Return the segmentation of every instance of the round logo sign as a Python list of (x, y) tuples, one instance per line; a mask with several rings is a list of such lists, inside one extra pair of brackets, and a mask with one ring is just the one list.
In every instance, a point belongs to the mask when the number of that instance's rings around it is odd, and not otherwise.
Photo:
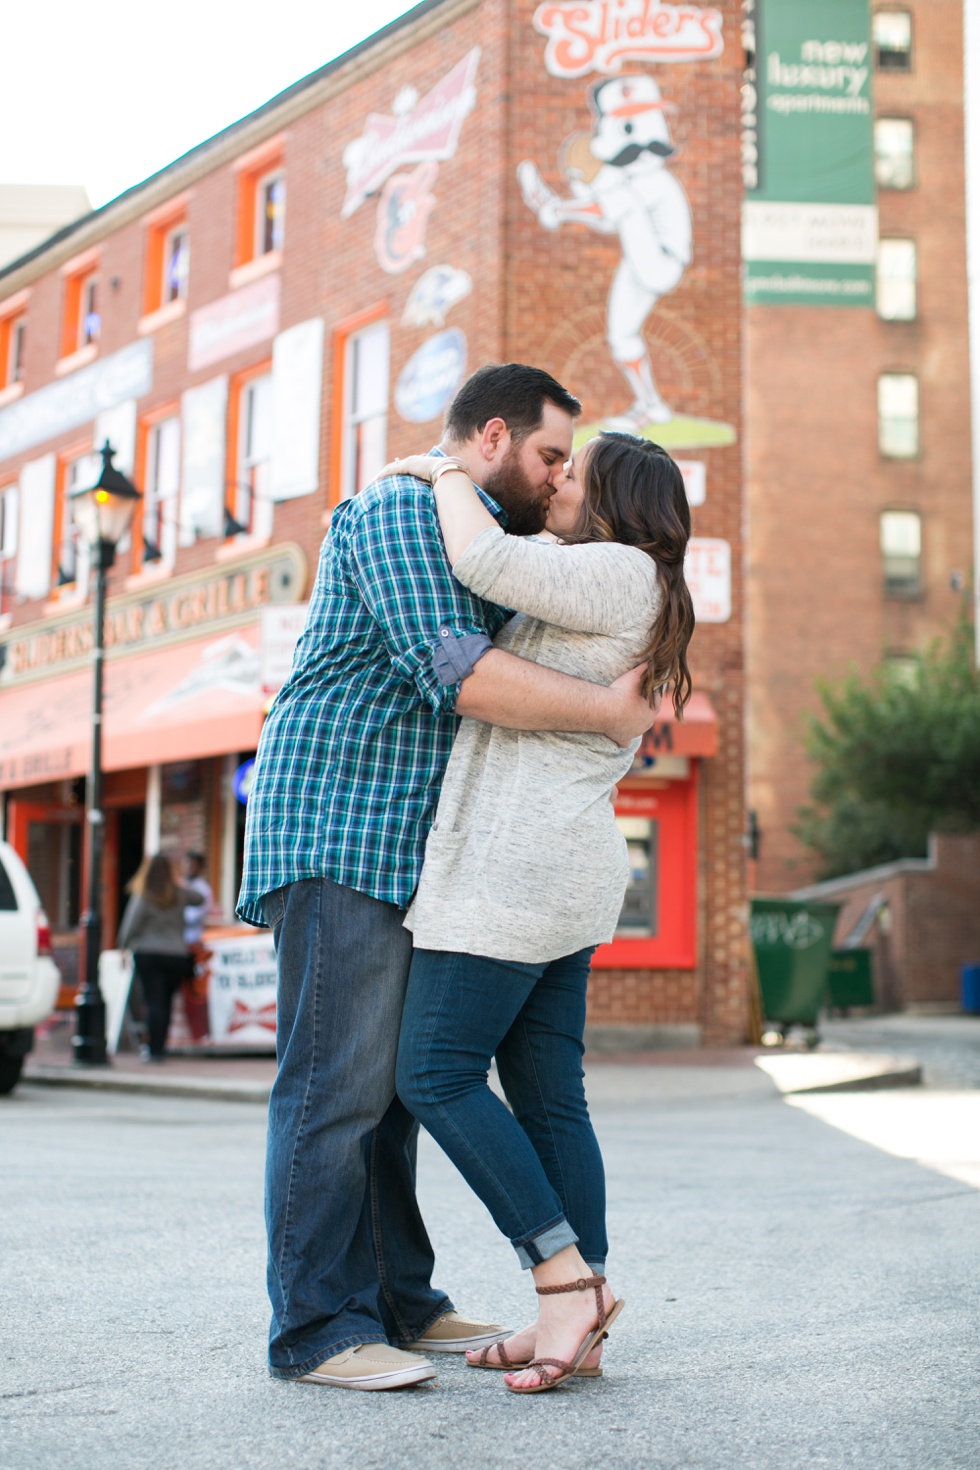
[(251, 789), (254, 773), (255, 759), (251, 758), (241, 764), (234, 773), (232, 780), (232, 787), (237, 800), (243, 805), (247, 805), (248, 797)]
[(395, 389), (395, 405), (401, 417), (412, 423), (426, 423), (439, 416), (451, 400), (465, 373), (467, 346), (465, 334), (459, 328), (451, 328), (434, 335), (416, 351), (403, 368)]

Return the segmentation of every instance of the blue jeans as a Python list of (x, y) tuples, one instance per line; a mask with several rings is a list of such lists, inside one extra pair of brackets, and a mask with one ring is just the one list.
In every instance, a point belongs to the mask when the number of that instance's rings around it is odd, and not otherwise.
[[(534, 1266), (577, 1241), (586, 1262), (601, 1271), (607, 1254), (604, 1169), (585, 1100), (582, 1058), (590, 948), (549, 963), (519, 963), (460, 953), (414, 950), (396, 1069), (399, 1096), (450, 1157), (515, 1248), (522, 1267)], [(488, 1087), (488, 1073), (493, 1054), (512, 1113)]]
[(398, 908), (323, 878), (297, 881), (264, 897), (262, 911), (273, 933), (278, 967), (277, 1050), (279, 1065), (270, 1100), (266, 1177), (266, 1216), (269, 1248), (268, 1287), (273, 1310), (269, 1354), (271, 1372), (280, 1377), (297, 1377), (334, 1354), (360, 1343), (412, 1341), (453, 1304), (430, 1284), (434, 1255), (414, 1197), (418, 1125), (395, 1096), (395, 1066), (400, 1022), (411, 957), (411, 941)]

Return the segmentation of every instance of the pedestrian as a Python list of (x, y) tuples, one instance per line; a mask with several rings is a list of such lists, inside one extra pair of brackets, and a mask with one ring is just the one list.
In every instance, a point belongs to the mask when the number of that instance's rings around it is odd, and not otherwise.
[[(271, 1303), (270, 1371), (278, 1376), (343, 1387), (385, 1389), (434, 1377), (432, 1362), (417, 1355), (482, 1347), (504, 1335), (498, 1324), (470, 1321), (431, 1282), (434, 1255), (414, 1196), (417, 1123), (395, 1094), (395, 1067), (402, 1008), (411, 960), (411, 937), (402, 922), (421, 870), (423, 850), (460, 713), (513, 728), (599, 731), (624, 748), (652, 722), (653, 713), (639, 690), (640, 671), (606, 688), (529, 662), (490, 641), (508, 618), (506, 610), (468, 591), (450, 575), (430, 486), (408, 475), (387, 475), (336, 508), (323, 545), (310, 610), (289, 674), (262, 731), (247, 811), (241, 918), (272, 929), (278, 966), (277, 1075), (270, 1101), (266, 1199)], [(490, 514), (514, 536), (540, 531), (570, 447), (579, 403), (550, 375), (531, 366), (509, 364), (484, 366), (465, 383), (450, 406), (440, 449), (464, 461)]]
[[(398, 1094), (462, 1172), (531, 1272), (540, 1301), (535, 1325), (470, 1357), (471, 1366), (507, 1369), (506, 1388), (523, 1394), (550, 1390), (577, 1374), (598, 1375), (602, 1340), (621, 1309), (606, 1281), (605, 1187), (602, 1159), (589, 1117), (582, 1072), (588, 974), (595, 945), (613, 939), (630, 872), (624, 840), (615, 823), (610, 794), (630, 767), (638, 741), (622, 750), (600, 735), (500, 728), (464, 717), (450, 758), (416, 896), (406, 918), (415, 946), (404, 1012), (397, 1071)], [(496, 637), (497, 646), (574, 675), (606, 683), (644, 660), (643, 690), (653, 704), (669, 688), (679, 715), (692, 689), (685, 653), (695, 624), (683, 563), (692, 524), (681, 472), (664, 449), (626, 433), (604, 433), (577, 452), (552, 502), (547, 527), (562, 540), (506, 537), (482, 503), (463, 464), (447, 468), (445, 459), (413, 457), (399, 467), (430, 481), (453, 573), (473, 593), (518, 611)], [(511, 1112), (488, 1087), (493, 1055)]]
[(130, 895), (117, 936), (117, 948), (132, 951), (134, 967), (142, 989), (147, 1015), (148, 1045), (141, 1051), (145, 1061), (163, 1062), (170, 1023), (173, 997), (187, 973), (188, 950), (184, 935), (185, 907), (197, 899), (197, 894), (177, 885), (170, 859), (162, 854), (145, 857), (127, 888)]
[(184, 858), (184, 886), (198, 897), (184, 907), (184, 939), (189, 952), (202, 943), (204, 928), (213, 903), (213, 893), (210, 885), (204, 875), (204, 856), (200, 852), (188, 851)]

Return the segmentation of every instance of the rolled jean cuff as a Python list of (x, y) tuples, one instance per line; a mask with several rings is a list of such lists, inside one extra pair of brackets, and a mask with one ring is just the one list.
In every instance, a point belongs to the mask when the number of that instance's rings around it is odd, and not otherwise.
[(559, 1216), (541, 1229), (520, 1240), (512, 1241), (522, 1268), (527, 1269), (540, 1264), (557, 1254), (562, 1250), (578, 1242), (578, 1237), (564, 1216)]

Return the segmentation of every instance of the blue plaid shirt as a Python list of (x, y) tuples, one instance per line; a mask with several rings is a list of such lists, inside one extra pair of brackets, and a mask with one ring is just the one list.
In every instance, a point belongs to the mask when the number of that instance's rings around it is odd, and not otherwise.
[[(455, 707), (459, 684), (441, 681), (432, 658), (448, 641), (481, 634), (491, 639), (511, 614), (470, 593), (451, 576), (430, 486), (405, 475), (379, 480), (337, 508), (323, 545), (307, 622), (296, 648), (290, 676), (280, 691), (262, 730), (247, 808), (244, 869), (237, 913), (249, 923), (263, 925), (262, 896), (295, 881), (319, 875), (404, 908), (417, 886), (427, 838), (457, 726)], [(483, 502), (500, 521), (504, 512), (481, 491)]]

